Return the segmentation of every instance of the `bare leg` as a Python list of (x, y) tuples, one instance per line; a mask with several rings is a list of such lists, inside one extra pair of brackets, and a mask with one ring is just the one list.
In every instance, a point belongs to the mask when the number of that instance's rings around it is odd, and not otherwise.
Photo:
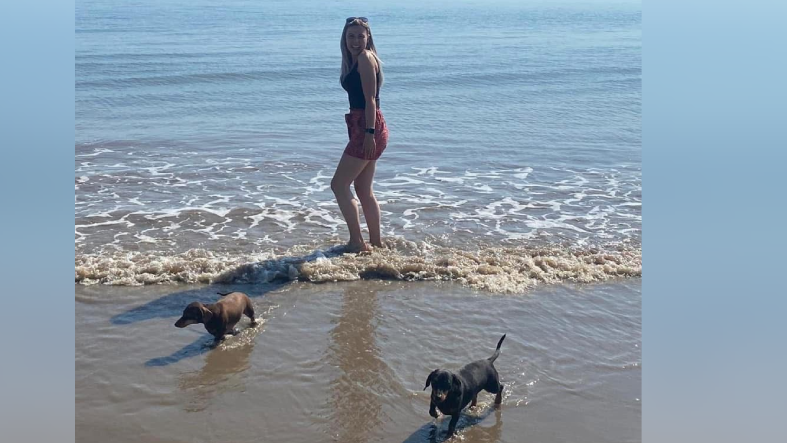
[(334, 193), (343, 216), (347, 224), (350, 235), (350, 240), (347, 246), (352, 251), (361, 251), (368, 250), (368, 246), (365, 243), (361, 234), (360, 221), (360, 215), (358, 210), (357, 203), (350, 190), (350, 185), (357, 177), (368, 163), (369, 161), (343, 154), (335, 173), (331, 183), (331, 187)]
[(382, 247), (381, 236), (380, 231), (381, 217), (379, 205), (373, 192), (373, 179), (376, 167), (376, 161), (370, 161), (357, 177), (354, 182), (355, 186), (356, 194), (361, 203), (365, 219), (369, 230), (370, 242), (374, 247)]

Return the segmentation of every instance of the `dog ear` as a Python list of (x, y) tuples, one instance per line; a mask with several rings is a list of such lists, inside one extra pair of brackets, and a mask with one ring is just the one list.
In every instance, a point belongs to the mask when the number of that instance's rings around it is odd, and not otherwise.
[(452, 374), (451, 375), (451, 380), (452, 386), (454, 390), (461, 390), (461, 383), (459, 379), (456, 375)]
[(430, 373), (426, 380), (426, 382), (425, 386), (423, 390), (426, 390), (427, 387), (429, 387), (432, 381), (437, 374), (438, 370), (439, 369), (436, 369)]
[(201, 306), (200, 309), (202, 313), (202, 317), (203, 323), (207, 323), (211, 320), (213, 316), (213, 312), (204, 306)]

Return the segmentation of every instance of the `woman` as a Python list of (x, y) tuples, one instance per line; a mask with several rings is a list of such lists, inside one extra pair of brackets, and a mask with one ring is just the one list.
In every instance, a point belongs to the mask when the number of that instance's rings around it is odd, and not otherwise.
[(388, 138), (388, 130), (379, 107), (379, 91), (383, 81), (381, 63), (376, 51), (368, 21), (365, 17), (351, 17), (346, 20), (341, 39), (342, 65), (340, 80), (343, 88), (347, 91), (350, 104), (350, 112), (345, 115), (350, 140), (347, 145), (333, 177), (331, 186), (348, 227), (351, 236), (346, 248), (350, 252), (359, 252), (371, 250), (362, 237), (358, 206), (349, 186), (354, 182), (356, 194), (362, 206), (369, 233), (371, 246), (382, 247), (380, 228), (380, 208), (372, 190), (376, 162), (386, 147)]

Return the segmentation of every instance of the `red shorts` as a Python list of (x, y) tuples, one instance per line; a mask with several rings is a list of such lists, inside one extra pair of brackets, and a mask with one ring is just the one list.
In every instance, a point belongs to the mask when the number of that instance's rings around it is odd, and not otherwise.
[(376, 160), (381, 156), (387, 145), (388, 137), (388, 130), (382, 114), (379, 108), (376, 110), (375, 133), (374, 137), (375, 143), (375, 150), (371, 158), (364, 155), (363, 143), (364, 144), (366, 124), (365, 109), (351, 108), (349, 113), (345, 115), (348, 131), (349, 141), (344, 151), (344, 153), (353, 157), (370, 160)]

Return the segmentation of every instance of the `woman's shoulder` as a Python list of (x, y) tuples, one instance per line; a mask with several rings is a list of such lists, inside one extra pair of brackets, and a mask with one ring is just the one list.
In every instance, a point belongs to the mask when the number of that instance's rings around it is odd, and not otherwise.
[(376, 72), (377, 68), (377, 61), (375, 57), (370, 50), (363, 50), (358, 56), (358, 68), (373, 68)]

